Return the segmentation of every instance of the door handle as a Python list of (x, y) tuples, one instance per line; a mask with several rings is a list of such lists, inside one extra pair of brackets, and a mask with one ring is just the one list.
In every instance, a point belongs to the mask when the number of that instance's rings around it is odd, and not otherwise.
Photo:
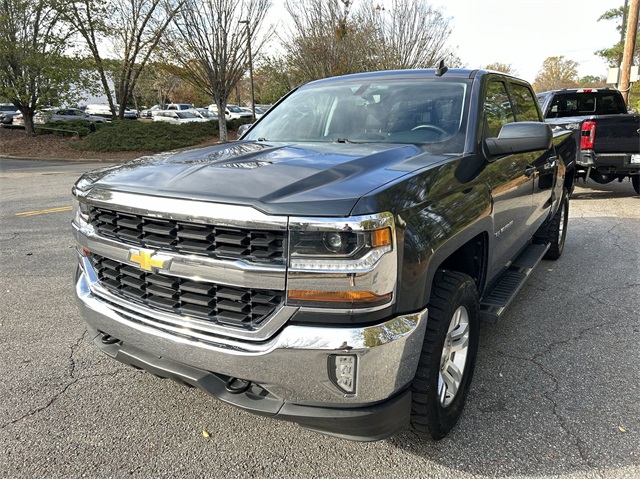
[(533, 166), (527, 166), (529, 167), (525, 168), (524, 173), (525, 176), (530, 177), (536, 172), (537, 168)]

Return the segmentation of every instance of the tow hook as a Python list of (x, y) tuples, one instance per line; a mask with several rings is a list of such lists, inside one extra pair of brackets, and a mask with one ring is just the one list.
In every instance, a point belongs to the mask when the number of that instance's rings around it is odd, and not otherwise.
[(104, 334), (102, 338), (101, 337), (101, 342), (106, 345), (111, 345), (120, 342), (120, 340), (108, 334)]
[[(240, 394), (246, 392), (251, 386), (251, 382), (246, 380), (232, 377), (230, 377), (226, 382), (225, 388), (229, 393), (234, 394)], [(239, 383), (235, 386), (234, 383)]]

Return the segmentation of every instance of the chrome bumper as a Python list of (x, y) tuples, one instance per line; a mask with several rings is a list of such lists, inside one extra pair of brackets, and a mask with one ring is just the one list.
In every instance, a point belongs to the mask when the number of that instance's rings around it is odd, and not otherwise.
[[(254, 383), (285, 402), (309, 406), (360, 407), (384, 401), (404, 389), (414, 377), (422, 346), (427, 318), (427, 310), (396, 317), (374, 326), (345, 328), (286, 325), (273, 337), (258, 343), (220, 337), (219, 341), (214, 337), (206, 341), (190, 339), (186, 330), (184, 335), (153, 328), (124, 316), (92, 292), (90, 281), (86, 273), (80, 268), (76, 285), (79, 308), (91, 331), (99, 331), (158, 358), (176, 362), (186, 366)], [(328, 369), (329, 360), (332, 355), (353, 355), (357, 357), (356, 389), (354, 394), (345, 394), (330, 379)]]

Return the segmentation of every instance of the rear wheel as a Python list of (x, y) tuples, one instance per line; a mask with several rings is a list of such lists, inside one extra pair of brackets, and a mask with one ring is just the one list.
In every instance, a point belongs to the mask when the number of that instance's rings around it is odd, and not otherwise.
[(631, 176), (632, 183), (636, 194), (640, 195), (640, 174), (636, 175)]
[(428, 319), (422, 351), (416, 374), (411, 386), (412, 400), (411, 428), (416, 434), (438, 440), (444, 437), (455, 425), (462, 411), (472, 377), (477, 353), (479, 333), (479, 303), (475, 283), (468, 275), (454, 272), (441, 272), (436, 275), (428, 309)]

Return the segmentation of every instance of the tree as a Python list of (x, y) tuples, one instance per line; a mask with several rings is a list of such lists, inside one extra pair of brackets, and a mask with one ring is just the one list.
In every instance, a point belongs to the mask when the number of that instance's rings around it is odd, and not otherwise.
[(292, 22), (287, 39), (282, 37), (281, 41), (286, 52), (287, 61), (299, 83), (303, 83), (321, 78), (366, 70), (367, 52), (363, 51), (366, 45), (360, 42), (364, 36), (361, 32), (362, 26), (350, 18), (350, 9), (352, 4), (350, 0), (303, 0), (299, 2), (287, 0), (284, 5), (291, 18)]
[[(627, 1), (624, 6), (614, 9), (607, 10), (597, 21), (608, 20), (617, 21), (616, 28), (620, 33), (620, 41), (611, 47), (594, 52), (601, 57), (608, 63), (609, 67), (614, 68), (620, 67), (622, 62), (626, 35), (628, 7), (626, 10)], [(628, 103), (629, 107), (634, 108), (640, 112), (640, 88), (637, 82), (631, 84)], [(640, 64), (640, 41), (636, 41), (632, 62), (632, 64), (636, 65)], [(638, 33), (640, 38), (640, 24), (637, 23)]]
[(381, 70), (424, 68), (434, 66), (442, 59), (448, 59), (449, 67), (458, 62), (446, 44), (451, 32), (448, 20), (441, 11), (432, 7), (424, 0), (392, 0), (388, 9), (372, 3), (365, 3), (356, 14), (356, 21), (364, 25), (363, 33), (373, 32), (371, 36), (363, 42), (369, 47), (364, 50), (371, 52), (372, 58), (370, 62), (374, 69)]
[(606, 77), (601, 77), (590, 75), (588, 75), (579, 79), (579, 87), (606, 87)]
[(495, 62), (483, 67), (487, 70), (491, 70), (500, 72), (508, 74), (514, 76), (518, 76), (517, 70), (515, 70), (511, 64), (504, 64), (499, 62)]
[[(623, 6), (618, 8), (607, 10), (597, 21), (604, 21), (613, 20), (617, 22), (616, 29), (621, 33), (620, 41), (610, 48), (607, 48), (594, 52), (599, 56), (603, 58), (608, 63), (610, 67), (619, 67), (622, 61), (627, 24), (627, 17), (628, 9)], [(640, 63), (640, 42), (636, 42), (634, 54), (634, 64)], [(640, 25), (637, 25), (638, 31), (640, 34)]]
[(0, 96), (10, 100), (24, 115), (26, 134), (34, 135), (33, 117), (37, 109), (49, 104), (73, 100), (80, 89), (81, 77), (81, 69), (77, 67), (79, 60), (66, 56), (67, 42), (70, 32), (63, 24), (56, 10), (52, 8), (51, 0), (1, 0), (0, 5)]
[(355, 11), (351, 0), (287, 0), (285, 6), (292, 18), (292, 24), (285, 38), (281, 39), (285, 49), (287, 62), (300, 83), (330, 76), (376, 70), (432, 67), (441, 59), (448, 59), (447, 63), (451, 66), (459, 64), (459, 60), (446, 45), (450, 33), (449, 20), (423, 0), (393, 0), (387, 9), (369, 0)]
[(150, 106), (155, 104), (162, 105), (169, 103), (171, 98), (173, 98), (173, 93), (179, 86), (182, 81), (176, 68), (164, 63), (158, 62), (153, 62), (148, 64), (140, 76), (136, 84), (134, 91), (134, 101), (138, 110), (140, 105)]
[(288, 67), (284, 58), (274, 57), (266, 57), (258, 67), (254, 73), (254, 83), (255, 93), (258, 103), (263, 103), (270, 104), (274, 103), (294, 88), (295, 85), (289, 71)]
[(534, 81), (533, 87), (536, 92), (566, 88), (574, 88), (578, 86), (579, 82), (577, 70), (579, 64), (572, 60), (568, 60), (563, 56), (549, 57), (543, 62), (542, 67)]
[[(102, 85), (114, 118), (119, 104), (123, 107), (119, 109), (118, 117), (123, 120), (125, 107), (132, 98), (138, 79), (157, 48), (167, 28), (186, 0), (56, 0), (58, 11), (79, 33), (95, 61)], [(111, 72), (100, 48), (106, 43), (113, 47), (117, 61), (116, 66)], [(109, 84), (110, 76), (115, 89), (115, 100)]]
[[(175, 28), (165, 40), (164, 46), (174, 60), (183, 69), (182, 77), (196, 88), (212, 97), (218, 109), (220, 139), (227, 142), (228, 136), (224, 112), (229, 97), (248, 68), (248, 40), (250, 40), (252, 51), (257, 57), (267, 40), (260, 33), (270, 4), (268, 0), (246, 0), (242, 3), (231, 0), (187, 0), (184, 8), (175, 19)], [(248, 25), (238, 22), (242, 20), (250, 21)]]

